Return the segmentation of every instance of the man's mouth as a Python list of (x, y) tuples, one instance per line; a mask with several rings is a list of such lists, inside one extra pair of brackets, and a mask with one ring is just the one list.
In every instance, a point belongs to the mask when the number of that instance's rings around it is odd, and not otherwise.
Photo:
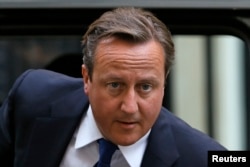
[(129, 130), (135, 128), (135, 127), (137, 124), (137, 122), (133, 121), (117, 121), (122, 128), (125, 129)]

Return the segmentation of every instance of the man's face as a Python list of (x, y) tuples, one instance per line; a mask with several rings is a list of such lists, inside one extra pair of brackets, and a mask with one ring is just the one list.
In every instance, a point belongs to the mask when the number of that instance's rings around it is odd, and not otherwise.
[(88, 95), (89, 99), (97, 125), (100, 131), (105, 138), (117, 144), (125, 146), (133, 144), (146, 134), (153, 125), (159, 114), (162, 105), (162, 101), (164, 93), (164, 82), (165, 78), (164, 65), (164, 52), (162, 47), (159, 43), (154, 41), (138, 44), (131, 43), (114, 38), (103, 40), (97, 45), (95, 61), (92, 78), (91, 82), (86, 67), (82, 65), (82, 72), (84, 79), (84, 92)]

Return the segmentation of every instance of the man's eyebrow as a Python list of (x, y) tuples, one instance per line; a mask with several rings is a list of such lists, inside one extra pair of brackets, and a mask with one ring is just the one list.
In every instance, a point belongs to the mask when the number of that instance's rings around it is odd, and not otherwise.
[(159, 84), (160, 81), (156, 78), (158, 77), (151, 76), (147, 78), (143, 78), (139, 79), (139, 82), (142, 83), (157, 84)]
[(151, 74), (144, 74), (138, 77), (140, 81), (141, 80), (158, 80), (159, 76)]

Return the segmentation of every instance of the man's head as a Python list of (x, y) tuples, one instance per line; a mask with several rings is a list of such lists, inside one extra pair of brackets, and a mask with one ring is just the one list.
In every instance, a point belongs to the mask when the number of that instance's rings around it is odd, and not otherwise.
[(171, 34), (165, 24), (155, 17), (151, 12), (138, 8), (129, 7), (125, 8), (118, 8), (112, 11), (109, 11), (105, 13), (98, 19), (90, 25), (88, 30), (85, 34), (82, 41), (83, 49), (83, 61), (87, 68), (88, 68), (89, 76), (92, 77), (93, 67), (94, 69), (94, 63), (95, 51), (98, 44), (101, 40), (115, 36), (115, 37), (123, 39), (129, 42), (142, 43), (150, 40), (154, 40), (159, 42), (162, 46), (165, 52), (165, 72), (166, 77), (172, 64), (174, 57), (174, 43), (173, 45)]
[(82, 67), (82, 71), (84, 83), (84, 91), (88, 96), (95, 120), (100, 131), (104, 137), (119, 145), (130, 145), (136, 142), (148, 132), (153, 125), (159, 114), (161, 108), (164, 91), (165, 78), (168, 72), (173, 59), (174, 51), (171, 35), (163, 23), (156, 18), (150, 13), (140, 9), (130, 8), (120, 8), (113, 11), (107, 12), (91, 25), (84, 37), (83, 41), (84, 63)]

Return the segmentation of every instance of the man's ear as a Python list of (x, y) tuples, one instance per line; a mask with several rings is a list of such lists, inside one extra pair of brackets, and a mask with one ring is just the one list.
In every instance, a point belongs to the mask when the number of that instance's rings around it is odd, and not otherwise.
[(88, 96), (88, 91), (89, 93), (88, 89), (89, 90), (90, 78), (88, 74), (88, 70), (86, 66), (83, 64), (82, 67), (82, 74), (84, 85), (84, 91)]

